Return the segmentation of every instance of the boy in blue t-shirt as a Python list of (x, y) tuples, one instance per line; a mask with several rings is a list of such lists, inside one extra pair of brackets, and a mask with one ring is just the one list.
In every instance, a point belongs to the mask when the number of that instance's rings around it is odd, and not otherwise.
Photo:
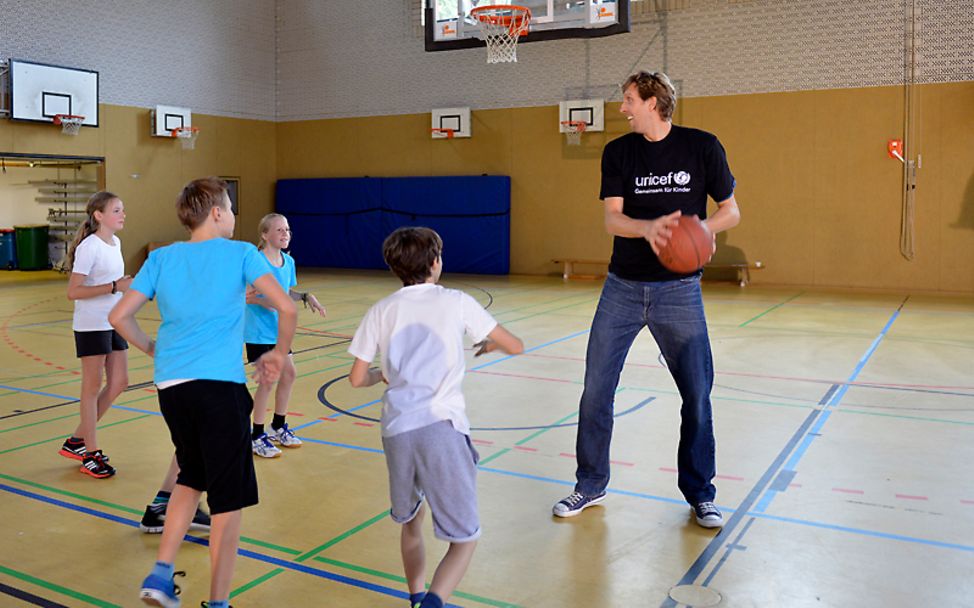
[[(133, 345), (155, 358), (154, 381), (158, 389), (159, 404), (176, 449), (179, 473), (169, 504), (155, 568), (143, 582), (140, 598), (149, 605), (176, 608), (181, 604), (173, 580), (176, 553), (196, 511), (203, 490), (212, 514), (210, 608), (227, 608), (243, 508), (257, 503), (257, 486), (251, 449), (249, 421), (253, 402), (248, 390), (241, 354), (246, 285), (254, 284), (279, 313), (277, 346), (257, 361), (255, 377), (259, 383), (276, 381), (289, 351), (296, 324), (295, 304), (281, 289), (254, 245), (230, 240), (235, 222), (224, 182), (216, 178), (202, 178), (189, 183), (180, 194), (176, 204), (179, 220), (191, 232), (190, 239), (152, 252), (128, 290), (108, 317), (114, 329)], [(148, 299), (155, 299), (162, 319), (156, 342), (139, 327), (135, 316)]]

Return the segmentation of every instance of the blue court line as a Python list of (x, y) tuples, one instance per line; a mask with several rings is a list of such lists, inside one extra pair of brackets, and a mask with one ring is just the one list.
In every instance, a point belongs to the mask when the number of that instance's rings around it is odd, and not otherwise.
[[(832, 414), (833, 408), (839, 404), (844, 396), (848, 391), (850, 384), (854, 382), (878, 348), (880, 344), (899, 315), (908, 298), (903, 300), (858, 362), (846, 382), (837, 387), (833, 385), (822, 399), (819, 405), (824, 405), (820, 416), (809, 432), (803, 439), (800, 446), (794, 452), (783, 468), (784, 473), (795, 472), (798, 464), (805, 454), (812, 443), (820, 434), (821, 430)], [(780, 491), (771, 487), (762, 498), (755, 510), (760, 513), (765, 512)]]
[[(568, 486), (574, 487), (576, 482), (523, 473), (514, 471), (510, 471), (489, 467), (478, 466), (479, 470), (503, 475)], [(609, 494), (615, 494), (632, 497), (636, 498), (680, 505), (687, 505), (684, 500), (630, 491), (615, 489), (610, 487), (605, 490)]]
[(850, 533), (864, 536), (925, 545), (940, 548), (974, 553), (974, 546), (933, 540), (863, 529), (807, 520), (803, 520), (760, 513), (749, 513), (752, 517), (793, 524)]
[[(526, 354), (538, 350), (545, 347), (583, 335), (589, 332), (590, 328), (552, 341), (547, 342), (537, 346), (528, 349), (523, 352)], [(492, 361), (473, 367), (468, 371), (475, 371), (506, 361), (520, 355), (507, 355), (496, 360)]]
[[(380, 454), (384, 454), (384, 451), (380, 449), (366, 447), (327, 441), (304, 437), (300, 437), (301, 441), (324, 445), (326, 445), (367, 452)], [(298, 430), (296, 428), (292, 430)]]
[[(816, 437), (820, 436), (819, 432), (831, 414), (831, 408), (840, 402), (849, 385), (845, 384), (837, 390), (834, 384), (825, 394), (819, 404), (825, 407), (815, 409), (809, 414), (741, 504), (737, 511), (727, 521), (721, 533), (731, 533), (761, 495), (761, 499), (755, 507), (756, 514), (763, 514), (779, 491), (772, 488), (772, 479), (782, 472), (789, 473), (795, 471), (795, 467)], [(693, 584), (724, 543), (719, 535), (713, 538), (704, 550), (687, 570), (677, 585)], [(847, 382), (853, 382), (877, 349), (881, 341), (897, 318), (909, 297), (903, 300), (858, 362)], [(660, 608), (674, 608), (677, 604), (672, 598), (668, 597), (660, 604)], [(783, 464), (789, 453), (791, 457)]]
[[(266, 555), (246, 549), (238, 549), (238, 555), (278, 566), (287, 569), (313, 575), (322, 578), (390, 596), (403, 599), (408, 599), (409, 595), (405, 592), (310, 566)], [(75, 511), (135, 528), (139, 526), (139, 522), (45, 496), (0, 483), (0, 489), (20, 496)], [(208, 540), (186, 535), (185, 541), (204, 546), (209, 546)], [(453, 604), (447, 604), (452, 608), (461, 608)]]
[(63, 400), (67, 400), (78, 399), (75, 397), (66, 397), (66, 396), (43, 392), (22, 388), (4, 385), (0, 385), (0, 389), (8, 390), (12, 391), (37, 395), (47, 397), (55, 398)]

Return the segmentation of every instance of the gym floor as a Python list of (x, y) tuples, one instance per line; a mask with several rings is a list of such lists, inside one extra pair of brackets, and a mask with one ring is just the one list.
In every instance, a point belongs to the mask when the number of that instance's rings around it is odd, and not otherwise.
[[(473, 440), (481, 455), (479, 489), (483, 535), (470, 569), (450, 603), (461, 606), (678, 606), (789, 607), (974, 606), (974, 480), (968, 463), (974, 460), (974, 298), (705, 283), (704, 290), (716, 366), (713, 400), (718, 447), (717, 501), (728, 523), (720, 533), (698, 528), (677, 491), (675, 469), (679, 398), (650, 335), (644, 331), (633, 347), (617, 393), (612, 480), (606, 502), (563, 521), (550, 516), (551, 505), (573, 489), (575, 426), (587, 335), (602, 283), (547, 277), (445, 275), (443, 285), (468, 291), (526, 344), (524, 356), (469, 358), (465, 388)], [(0, 273), (0, 548), (9, 558), (0, 567), (0, 605), (136, 606), (139, 584), (154, 559), (159, 537), (140, 533), (137, 522), (165, 473), (172, 449), (154, 394), (151, 360), (135, 349), (129, 353), (130, 386), (99, 424), (99, 439), (119, 474), (107, 480), (92, 480), (56, 450), (77, 423), (80, 367), (74, 351), (66, 278), (52, 272)], [(389, 272), (300, 271), (300, 288), (314, 292), (329, 311), (325, 320), (302, 309), (293, 350), (299, 376), (290, 404), (290, 422), (305, 445), (273, 460), (257, 461), (262, 503), (246, 511), (231, 600), (236, 607), (263, 605), (405, 607), (405, 587), (398, 550), (398, 526), (388, 518), (387, 481), (378, 425), (380, 388), (354, 390), (344, 380), (351, 363), (346, 344), (368, 306), (399, 287)], [(206, 535), (191, 535), (178, 558), (184, 606), (197, 606), (209, 590)], [(428, 565), (436, 564), (446, 545), (434, 539), (427, 519)], [(139, 316), (150, 333), (158, 326), (158, 313), (150, 303)]]

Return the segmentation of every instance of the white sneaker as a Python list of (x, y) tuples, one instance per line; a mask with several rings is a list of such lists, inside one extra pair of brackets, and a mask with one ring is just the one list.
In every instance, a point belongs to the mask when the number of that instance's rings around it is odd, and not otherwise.
[(265, 432), (263, 435), (252, 441), (253, 453), (264, 458), (275, 458), (281, 456), (281, 450), (274, 446)]
[(302, 441), (293, 434), (286, 422), (281, 429), (276, 429), (272, 427), (268, 438), (273, 442), (278, 443), (283, 447), (288, 448), (297, 448), (302, 445)]
[(603, 492), (593, 497), (585, 496), (577, 492), (573, 492), (568, 496), (554, 505), (552, 511), (553, 515), (560, 517), (572, 517), (578, 515), (585, 509), (589, 507), (594, 506), (604, 501), (606, 497), (606, 492)]

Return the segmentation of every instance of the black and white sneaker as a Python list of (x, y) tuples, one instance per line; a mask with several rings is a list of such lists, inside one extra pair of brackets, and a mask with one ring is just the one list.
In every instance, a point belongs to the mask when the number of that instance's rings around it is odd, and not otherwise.
[(148, 534), (159, 534), (163, 532), (164, 525), (166, 506), (165, 504), (151, 504), (146, 507), (140, 523), (140, 530)]
[(694, 514), (696, 521), (701, 527), (708, 528), (721, 528), (725, 524), (721, 513), (714, 503), (710, 502), (702, 502), (690, 507)]
[(108, 463), (108, 457), (103, 454), (101, 450), (87, 453), (84, 457), (80, 469), (81, 472), (96, 478), (107, 478), (115, 475), (116, 469)]
[(571, 494), (554, 505), (552, 509), (553, 515), (560, 517), (572, 517), (581, 513), (584, 509), (598, 504), (605, 500), (606, 496), (605, 491), (593, 497), (585, 496), (577, 492), (572, 492)]
[(83, 461), (86, 454), (86, 448), (84, 442), (71, 442), (69, 439), (64, 441), (58, 453), (64, 457), (79, 461)]
[[(167, 504), (149, 504), (146, 508), (140, 523), (140, 530), (148, 534), (158, 534), (163, 533)], [(211, 524), (211, 519), (208, 513), (198, 506), (195, 514), (189, 528), (191, 530), (209, 532)]]

